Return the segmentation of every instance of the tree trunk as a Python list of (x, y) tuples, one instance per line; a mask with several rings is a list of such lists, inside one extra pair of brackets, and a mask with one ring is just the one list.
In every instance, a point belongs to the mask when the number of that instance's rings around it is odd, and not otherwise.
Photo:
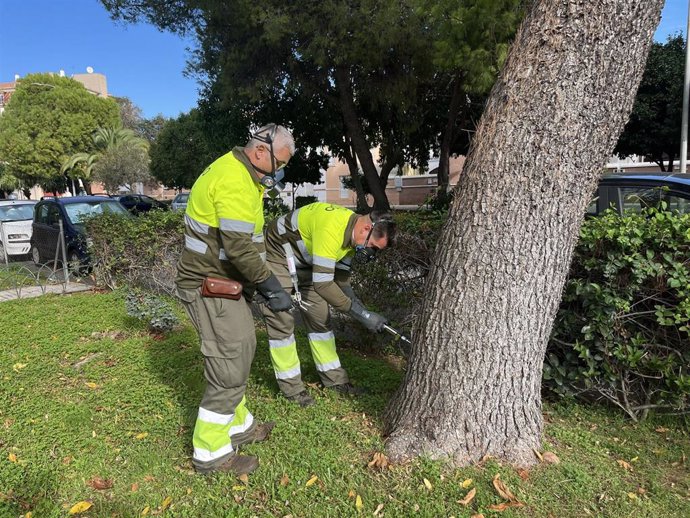
[(367, 202), (365, 189), (362, 184), (361, 177), (358, 166), (357, 160), (352, 150), (351, 143), (345, 146), (344, 157), (348, 166), (355, 188), (356, 196), (356, 211), (361, 214), (365, 214), (368, 213), (370, 208)]
[(385, 191), (379, 183), (379, 176), (370, 151), (368, 143), (360, 126), (355, 107), (349, 74), (346, 68), (341, 66), (335, 68), (335, 77), (341, 112), (346, 128), (351, 139), (353, 148), (368, 182), (369, 188), (374, 199), (374, 207), (378, 209), (389, 209), (390, 207)]
[(389, 456), (398, 461), (419, 454), (448, 459), (461, 466), (490, 455), (522, 466), (535, 462), (533, 448), (540, 448), (543, 425), (540, 392), (544, 354), (583, 216), (596, 187), (599, 175), (630, 113), (654, 31), (659, 20), (663, 0), (539, 0), (533, 3), (516, 37), (504, 70), (494, 87), (478, 129), (438, 245), (416, 329), (406, 378), (385, 412)]
[(452, 82), (452, 93), (445, 126), (442, 137), (439, 156), (439, 164), (437, 176), (438, 191), (445, 194), (448, 188), (449, 182), (449, 161), (451, 144), (454, 134), (455, 125), (460, 109), (463, 92), (460, 86), (461, 78), (454, 78)]

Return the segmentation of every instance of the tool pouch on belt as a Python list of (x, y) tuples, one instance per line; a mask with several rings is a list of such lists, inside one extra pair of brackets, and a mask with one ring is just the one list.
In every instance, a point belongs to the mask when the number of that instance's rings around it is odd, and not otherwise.
[(220, 298), (225, 298), (235, 300), (239, 300), (242, 296), (243, 287), (241, 283), (232, 279), (207, 277), (203, 281), (201, 289), (201, 294), (203, 297)]

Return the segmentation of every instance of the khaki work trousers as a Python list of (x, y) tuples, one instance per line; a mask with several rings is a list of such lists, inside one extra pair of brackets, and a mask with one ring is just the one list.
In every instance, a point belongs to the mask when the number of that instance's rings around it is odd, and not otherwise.
[(201, 289), (178, 289), (177, 294), (200, 336), (201, 350), (204, 360), (204, 373), (207, 384), (200, 405), (193, 437), (194, 454), (193, 465), (198, 472), (211, 471), (225, 462), (235, 451), (236, 446), (248, 441), (256, 426), (252, 415), (246, 407), (245, 396), (247, 382), (256, 347), (256, 340), (254, 323), (250, 308), (244, 297), (237, 301), (228, 299), (201, 297)]
[[(309, 304), (306, 309), (299, 309), (307, 330), (312, 355), (320, 378), (324, 386), (328, 387), (350, 382), (347, 373), (341, 365), (336, 350), (334, 335), (330, 327), (330, 313), (328, 303), (313, 289), (311, 269), (298, 269), (299, 286), (303, 301)], [(289, 312), (274, 313), (266, 305), (262, 305), (262, 311), (267, 327), (271, 359), (279, 388), (286, 397), (296, 395), (305, 389), (301, 376), (301, 368), (297, 352), (294, 334), (294, 316)], [(267, 266), (278, 279), (283, 288), (290, 293), (293, 289), (286, 263), (279, 263), (268, 261)]]

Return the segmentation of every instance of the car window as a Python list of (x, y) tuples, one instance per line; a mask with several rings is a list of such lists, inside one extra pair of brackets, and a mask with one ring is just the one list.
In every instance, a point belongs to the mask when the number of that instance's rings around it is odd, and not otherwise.
[(623, 212), (630, 211), (639, 213), (643, 208), (652, 207), (657, 207), (661, 199), (661, 188), (657, 187), (634, 186), (632, 187), (623, 187), (619, 188), (619, 195), (621, 202)]
[(48, 206), (49, 205), (45, 204), (39, 207), (36, 214), (36, 222), (38, 223), (47, 224)]
[(682, 214), (690, 213), (690, 199), (687, 198), (679, 194), (667, 194), (663, 196), (663, 200), (667, 203), (668, 210), (673, 211), (677, 211)]
[(82, 222), (87, 217), (104, 213), (127, 214), (127, 213), (117, 201), (102, 201), (97, 201), (73, 203), (64, 205), (69, 219), (73, 223), (77, 224)]
[(12, 221), (29, 220), (33, 219), (33, 212), (34, 204), (15, 204), (17, 205), (0, 206), (0, 221)]
[(59, 225), (60, 217), (60, 212), (58, 207), (53, 202), (47, 205), (48, 210), (46, 220), (47, 224), (57, 226)]
[(189, 194), (187, 193), (180, 193), (182, 194), (178, 194), (175, 200), (178, 203), (186, 203), (188, 200)]

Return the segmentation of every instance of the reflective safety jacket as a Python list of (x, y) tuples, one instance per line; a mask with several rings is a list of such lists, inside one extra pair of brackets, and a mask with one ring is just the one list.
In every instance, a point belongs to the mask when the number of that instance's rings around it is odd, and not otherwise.
[(338, 311), (347, 312), (351, 306), (351, 299), (340, 290), (339, 284), (349, 284), (352, 257), (355, 253), (352, 237), (357, 214), (350, 210), (340, 206), (317, 202), (308, 205), (282, 216), (268, 225), (266, 231), (266, 242), (267, 262), (272, 263), (285, 264), (287, 257), (283, 244), (287, 242), (294, 256), (297, 268), (309, 268), (312, 272), (312, 280), (315, 291)]
[(229, 278), (242, 282), (247, 289), (265, 280), (271, 275), (265, 263), (265, 250), (263, 235), (263, 188), (248, 158), (239, 146), (212, 163), (195, 182), (191, 190), (185, 214), (185, 247), (179, 260), (176, 283), (180, 288), (191, 289), (199, 287), (206, 276)]

